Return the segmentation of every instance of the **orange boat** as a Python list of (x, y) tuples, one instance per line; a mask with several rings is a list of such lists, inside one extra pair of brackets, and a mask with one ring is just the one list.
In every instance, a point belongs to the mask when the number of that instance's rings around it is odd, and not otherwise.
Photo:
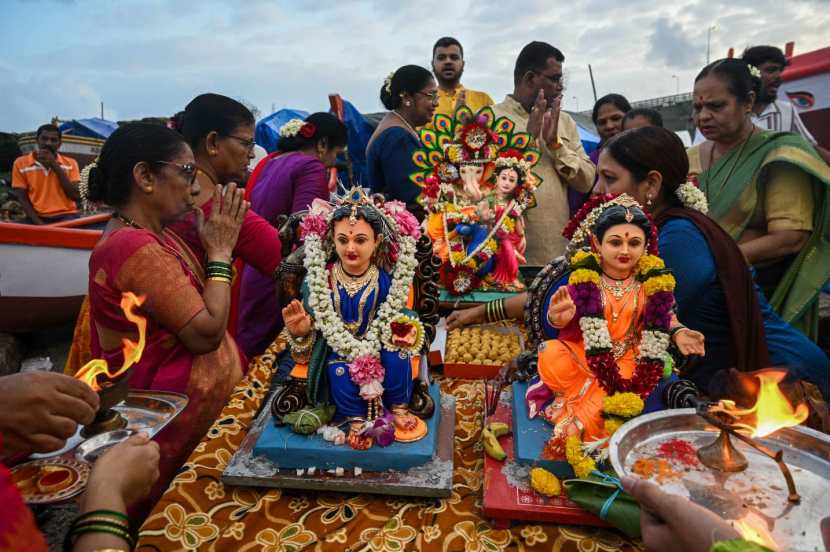
[[(0, 222), (0, 332), (19, 333), (67, 323), (75, 320), (88, 287), (88, 262), (92, 250), (102, 234), (101, 228), (111, 215), (106, 213), (41, 226), (6, 222)], [(89, 229), (92, 225), (99, 229)]]

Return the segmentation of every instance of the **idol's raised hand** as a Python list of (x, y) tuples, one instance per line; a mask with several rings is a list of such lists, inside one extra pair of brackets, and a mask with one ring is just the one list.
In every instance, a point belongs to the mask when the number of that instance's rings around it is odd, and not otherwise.
[(282, 312), (285, 325), (291, 335), (295, 337), (306, 337), (310, 332), (312, 323), (311, 318), (306, 312), (302, 304), (299, 300), (295, 299), (289, 305), (282, 309)]
[(576, 314), (576, 306), (568, 290), (567, 286), (561, 286), (553, 296), (551, 300), (547, 316), (550, 323), (557, 328), (561, 328), (565, 326), (573, 319)]
[(685, 356), (694, 355), (705, 356), (705, 338), (703, 334), (697, 331), (687, 328), (683, 328), (676, 332), (673, 338), (678, 350)]

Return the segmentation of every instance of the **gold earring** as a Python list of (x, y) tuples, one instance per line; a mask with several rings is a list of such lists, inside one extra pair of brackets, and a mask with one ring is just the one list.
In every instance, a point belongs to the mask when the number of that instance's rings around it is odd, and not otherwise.
[(652, 205), (652, 199), (651, 195), (648, 195), (647, 198), (646, 206), (649, 207), (653, 206)]

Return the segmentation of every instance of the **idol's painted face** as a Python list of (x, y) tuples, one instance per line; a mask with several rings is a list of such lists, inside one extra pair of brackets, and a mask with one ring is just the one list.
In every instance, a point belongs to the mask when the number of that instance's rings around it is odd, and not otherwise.
[(336, 253), (343, 267), (347, 273), (357, 276), (363, 274), (369, 267), (372, 256), (378, 244), (379, 240), (371, 226), (364, 219), (358, 219), (352, 224), (348, 217), (334, 223), (334, 238)]
[(621, 224), (610, 227), (605, 233), (599, 247), (599, 252), (604, 271), (610, 275), (617, 278), (630, 276), (645, 251), (646, 237), (642, 228), (633, 224)]
[(502, 170), (498, 175), (496, 183), (496, 188), (498, 193), (503, 196), (510, 196), (516, 188), (518, 184), (518, 173), (513, 169), (507, 168)]
[(484, 168), (482, 165), (470, 164), (465, 164), (460, 166), (459, 171), (462, 180), (465, 182), (471, 181), (480, 182), (484, 173)]

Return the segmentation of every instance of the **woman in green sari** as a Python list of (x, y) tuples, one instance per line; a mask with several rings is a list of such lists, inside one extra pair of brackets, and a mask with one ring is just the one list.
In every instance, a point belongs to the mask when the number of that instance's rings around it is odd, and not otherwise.
[(830, 279), (830, 170), (808, 143), (796, 134), (763, 131), (752, 124), (751, 115), (757, 81), (752, 67), (737, 59), (721, 59), (705, 67), (695, 79), (693, 102), (695, 124), (708, 140), (688, 150), (691, 174), (695, 175), (709, 202), (709, 213), (738, 243), (749, 264), (756, 268), (759, 283), (782, 318), (815, 340), (818, 320), (817, 311), (819, 291)]

